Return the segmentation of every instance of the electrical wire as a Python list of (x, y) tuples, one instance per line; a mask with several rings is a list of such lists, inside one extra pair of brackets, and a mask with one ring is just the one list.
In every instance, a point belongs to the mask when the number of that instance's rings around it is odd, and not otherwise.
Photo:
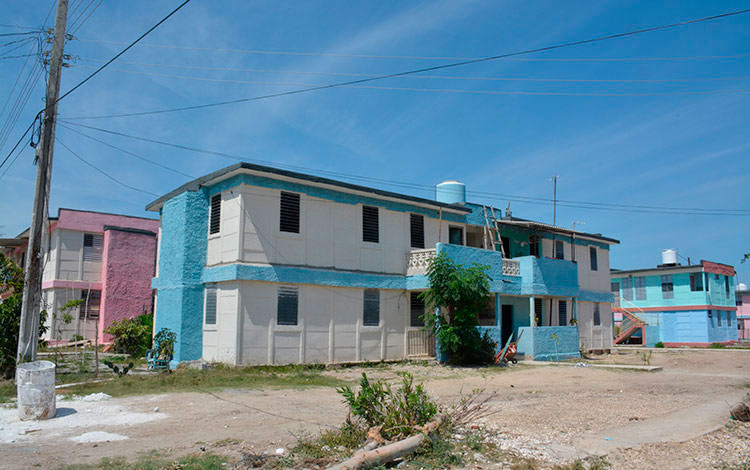
[[(77, 123), (68, 124), (119, 136), (194, 152), (222, 157), (238, 161), (256, 163), (279, 168), (283, 168), (303, 172), (308, 172), (352, 180), (363, 181), (431, 192), (435, 187), (416, 183), (402, 182), (392, 180), (321, 170), (312, 168), (286, 164), (234, 155), (227, 153), (208, 150), (127, 134)], [(685, 208), (660, 206), (614, 204), (597, 202), (565, 200), (557, 199), (557, 206), (583, 209), (681, 215), (707, 215), (750, 216), (750, 209)], [(556, 201), (554, 199), (479, 191), (467, 191), (467, 194), (474, 195), (489, 199), (502, 200), (511, 200), (528, 204), (551, 205)]]
[[(579, 83), (692, 83), (722, 81), (741, 81), (750, 80), (750, 76), (725, 77), (685, 78), (657, 79), (585, 79), (563, 78), (513, 77), (487, 77), (424, 75), (406, 76), (405, 79), (432, 80), (449, 80), (519, 82), (548, 82)], [(210, 67), (130, 62), (124, 61), (119, 63), (125, 65), (150, 66), (196, 70), (279, 74), (339, 76), (364, 77), (376, 77), (380, 74), (293, 71), (281, 70)], [(258, 82), (235, 80), (213, 79), (209, 77), (201, 77), (154, 73), (140, 70), (124, 69), (111, 69), (111, 71), (161, 77), (235, 83), (264, 83), (294, 85), (315, 85), (308, 83), (292, 83)], [(103, 60), (91, 59), (76, 57), (76, 60), (95, 62), (103, 62)], [(81, 65), (76, 65), (75, 68), (96, 68), (91, 66)]]
[[(328, 57), (363, 59), (379, 59), (445, 61), (453, 60), (460, 61), (481, 59), (477, 57), (449, 56), (376, 55), (358, 54), (326, 53), (287, 51), (279, 51), (211, 48), (203, 47), (194, 47), (171, 45), (163, 45), (144, 43), (139, 43), (138, 47), (145, 47), (192, 51), (202, 51), (216, 53), (242, 53), (247, 54), (301, 56)], [(750, 53), (745, 54), (725, 55), (691, 56), (663, 57), (632, 57), (610, 58), (605, 57), (599, 58), (510, 58), (506, 61), (533, 62), (626, 62), (649, 61), (693, 61), (734, 59), (750, 57)], [(112, 41), (76, 38), (80, 42), (98, 44), (123, 45), (128, 43), (118, 41)]]
[(54, 139), (74, 156), (84, 163), (109, 179), (122, 186), (129, 189), (146, 194), (153, 196), (158, 197), (158, 194), (129, 185), (112, 176), (86, 160), (66, 145), (57, 137)]
[(21, 154), (24, 148), (22, 147), (18, 149), (18, 151), (13, 159), (7, 166), (5, 170), (1, 175), (0, 173), (0, 181), (6, 175), (12, 166), (19, 157)]
[[(87, 21), (103, 2), (103, 0), (99, 0), (97, 4), (81, 22), (81, 23), (74, 27), (70, 34), (72, 35), (76, 34)], [(92, 4), (94, 0), (92, 0)]]
[(406, 71), (379, 76), (359, 79), (350, 81), (324, 85), (259, 96), (181, 107), (133, 113), (124, 113), (113, 115), (80, 117), (76, 119), (97, 119), (119, 117), (127, 117), (195, 110), (285, 96), (339, 87), (355, 85), (374, 81), (411, 75), (432, 71), (441, 70), (497, 60), (511, 57), (553, 50), (621, 38), (683, 26), (749, 13), (750, 9), (745, 9), (727, 13), (658, 26), (593, 38), (503, 54)]
[[(177, 7), (134, 41), (99, 68), (69, 90), (52, 103), (37, 114), (37, 117), (46, 112), (49, 107), (59, 102), (79, 88), (95, 76), (130, 49), (159, 26), (190, 2), (192, 0), (186, 0)], [(12, 149), (0, 164), (0, 169), (7, 162), (11, 155), (21, 143), (35, 123), (33, 121), (27, 128)], [(52, 10), (51, 8), (48, 17)]]

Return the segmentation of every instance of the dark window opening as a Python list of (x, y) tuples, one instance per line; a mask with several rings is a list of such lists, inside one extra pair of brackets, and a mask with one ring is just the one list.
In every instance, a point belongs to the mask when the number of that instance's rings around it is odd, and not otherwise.
[(596, 247), (589, 247), (590, 257), (590, 267), (591, 271), (597, 271), (598, 269), (598, 253)]
[(558, 322), (559, 326), (567, 326), (567, 301), (561, 300), (558, 303)]
[(540, 255), (540, 241), (538, 236), (534, 235), (529, 238), (530, 250), (530, 255), (538, 258)]
[(595, 326), (601, 326), (600, 308), (599, 304), (594, 302), (593, 321)]
[(461, 227), (449, 226), (449, 244), (459, 245), (463, 245), (463, 228)]
[(377, 289), (365, 289), (364, 292), (363, 317), (363, 326), (379, 326), (380, 322), (380, 291)]
[(363, 222), (362, 227), (363, 229), (362, 238), (364, 242), (379, 243), (379, 215), (378, 208), (373, 206), (362, 206), (362, 220)]
[(424, 218), (422, 215), (414, 214), (410, 214), (410, 231), (411, 247), (414, 248), (425, 249), (424, 223)]
[(300, 194), (285, 192), (281, 192), (280, 203), (280, 232), (296, 233), (300, 233)]
[(425, 304), (423, 300), (419, 298), (420, 292), (410, 292), (410, 327), (424, 327), (424, 323), (423, 316), (425, 312)]
[(539, 298), (535, 298), (534, 300), (535, 326), (542, 326), (543, 310), (543, 299)]
[(501, 237), (501, 241), (504, 253), (505, 258), (512, 258), (512, 256), (510, 250), (510, 239), (507, 237)]
[(694, 292), (699, 291), (703, 291), (703, 273), (694, 273), (690, 275), (690, 290)]
[(728, 298), (730, 295), (730, 280), (729, 276), (724, 276), (725, 282), (725, 291)]
[(722, 325), (722, 312), (723, 311), (719, 310), (717, 312), (717, 324), (720, 328)]
[(562, 260), (564, 260), (565, 259), (564, 254), (564, 244), (562, 240), (556, 240), (555, 243), (555, 258)]
[(212, 196), (210, 202), (210, 227), (209, 234), (214, 234), (219, 233), (220, 229), (221, 211), (221, 194), (217, 194)]
[(673, 284), (672, 275), (661, 275), (661, 283), (663, 298), (666, 299), (674, 299)]
[(298, 325), (298, 288), (293, 286), (281, 286), (278, 288), (277, 319), (277, 325)]

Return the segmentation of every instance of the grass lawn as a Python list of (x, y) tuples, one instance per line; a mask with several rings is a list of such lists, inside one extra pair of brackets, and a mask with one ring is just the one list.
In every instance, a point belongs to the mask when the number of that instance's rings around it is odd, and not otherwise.
[(111, 459), (107, 458), (102, 459), (98, 464), (85, 464), (67, 465), (58, 468), (61, 470), (178, 470), (217, 470), (227, 468), (227, 458), (213, 453), (208, 452), (176, 459), (170, 459), (155, 452), (140, 455), (136, 460), (129, 462), (123, 457)]

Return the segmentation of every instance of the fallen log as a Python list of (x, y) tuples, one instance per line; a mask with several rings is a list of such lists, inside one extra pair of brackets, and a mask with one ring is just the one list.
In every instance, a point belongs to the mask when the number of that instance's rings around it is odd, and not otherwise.
[(415, 451), (425, 443), (429, 439), (429, 435), (438, 431), (443, 422), (443, 416), (438, 416), (435, 420), (422, 427), (422, 432), (391, 444), (386, 445), (378, 448), (373, 448), (374, 441), (369, 443), (362, 449), (358, 451), (349, 459), (336, 465), (330, 467), (326, 470), (358, 470), (372, 466), (384, 464), (405, 456)]

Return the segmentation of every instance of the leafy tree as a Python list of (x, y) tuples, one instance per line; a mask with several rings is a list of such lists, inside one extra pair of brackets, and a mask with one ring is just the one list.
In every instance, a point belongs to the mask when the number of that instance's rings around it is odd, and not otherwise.
[[(490, 277), (487, 273), (487, 267), (475, 263), (468, 267), (456, 263), (442, 252), (434, 258), (427, 271), (430, 287), (420, 295), (427, 307), (423, 317), (427, 328), (432, 330), (449, 363), (466, 365), (491, 363), (494, 358), (495, 343), (486, 332), (482, 335), (477, 328), (478, 318), (490, 293)], [(432, 314), (439, 308), (440, 315)]]
[[(8, 258), (0, 253), (0, 294), (8, 296), (0, 302), (0, 374), (7, 379), (12, 378), (15, 372), (18, 337), (21, 315), (21, 308), (24, 280), (23, 271)], [(42, 309), (41, 314), (39, 332), (40, 338), (46, 331), (46, 310)]]

